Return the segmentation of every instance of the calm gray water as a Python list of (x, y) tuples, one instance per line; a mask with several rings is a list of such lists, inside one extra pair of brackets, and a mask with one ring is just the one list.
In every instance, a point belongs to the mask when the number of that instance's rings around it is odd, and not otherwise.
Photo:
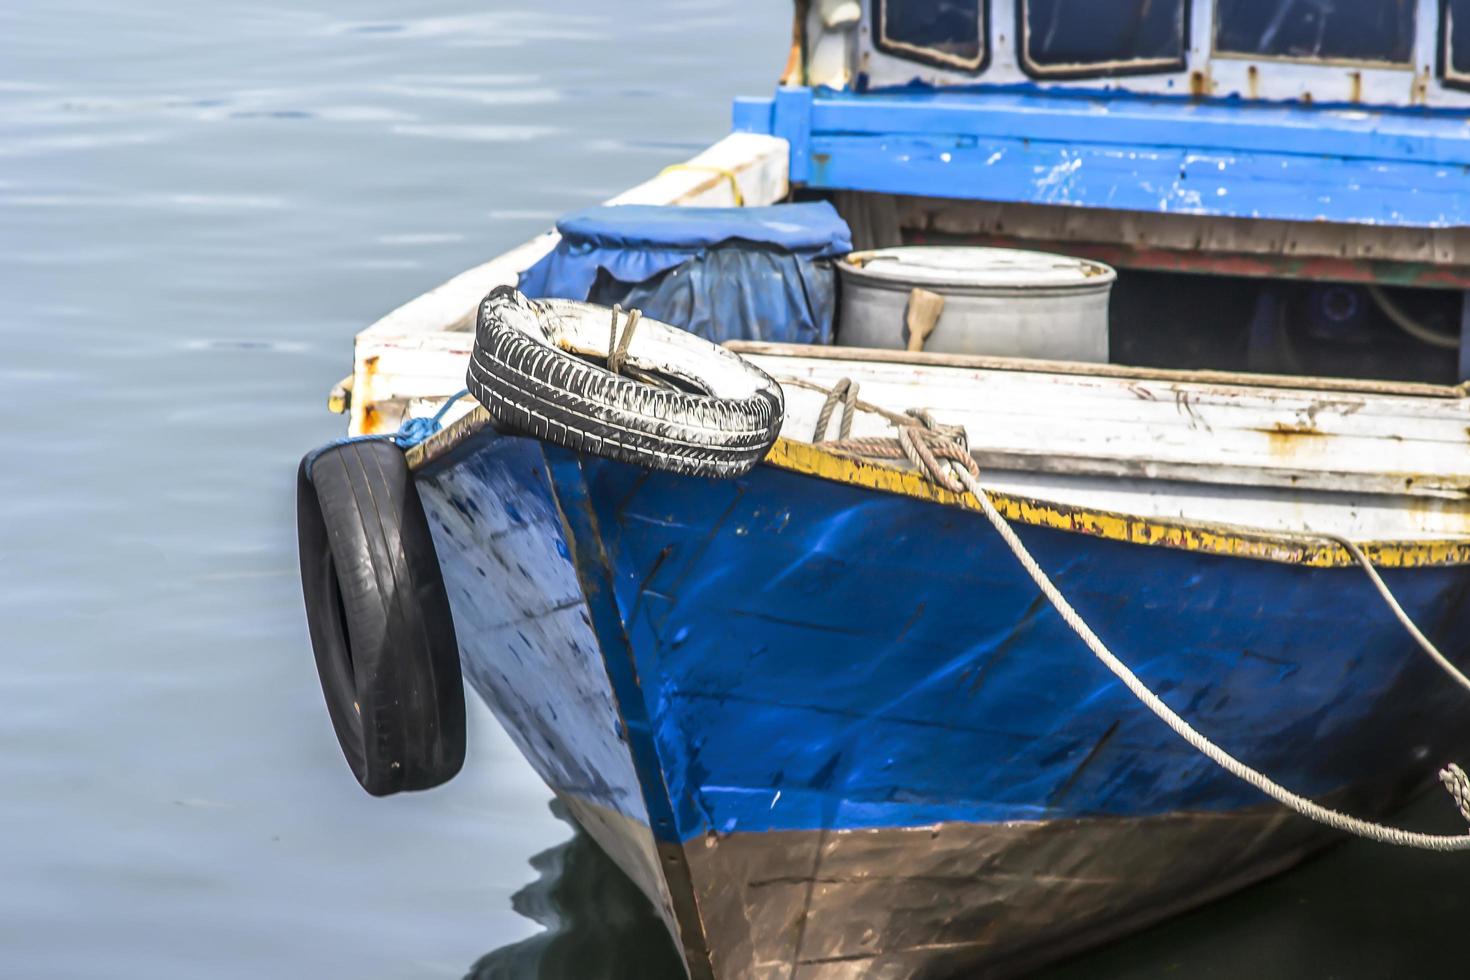
[[(723, 134), (731, 95), (768, 92), (786, 56), (789, 6), (782, 0), (738, 3), (558, 0), (506, 10), (487, 2), (301, 2), (4, 0), (0, 15), (0, 579), (0, 977), (442, 977), (677, 977), (666, 943), (625, 881), (547, 808), (548, 794), (476, 702), (466, 772), (442, 791), (377, 801), (362, 794), (339, 758), (313, 671), (295, 576), (293, 470), (302, 451), (341, 433), (324, 394), (350, 367), (351, 335), (393, 306), (544, 228), (559, 212), (606, 198)], [(1066, 968), (1058, 976), (1411, 975), (1458, 961), (1444, 948), (1466, 913), (1464, 865), (1348, 847), (1301, 873)]]

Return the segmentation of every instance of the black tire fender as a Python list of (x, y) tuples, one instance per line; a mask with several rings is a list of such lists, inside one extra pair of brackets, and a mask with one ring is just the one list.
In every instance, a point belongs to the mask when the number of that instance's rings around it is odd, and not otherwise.
[(458, 650), (449, 604), (425, 514), (401, 449), (387, 440), (355, 440), (318, 449), (303, 459), (298, 472), (298, 537), (302, 583), (312, 646), (330, 718), (349, 766), (364, 789), (375, 797), (436, 786), (455, 776), (463, 764), (466, 740), (464, 696)]
[(780, 385), (758, 368), (734, 353), (687, 332), (649, 318), (640, 319), (624, 362), (636, 370), (676, 380), (689, 390), (653, 386), (610, 371), (584, 358), (608, 356), (611, 310), (570, 300), (530, 300), (509, 286), (494, 289), (479, 306), (475, 342), (467, 375), (467, 387), (499, 425), (561, 446), (646, 467), (695, 476), (734, 477), (749, 471), (765, 456), (779, 433), (785, 405)]

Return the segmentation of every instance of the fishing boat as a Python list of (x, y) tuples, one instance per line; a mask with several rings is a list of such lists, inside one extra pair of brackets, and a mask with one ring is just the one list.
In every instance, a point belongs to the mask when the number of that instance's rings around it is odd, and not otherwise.
[[(1465, 665), (1470, 656), (1469, 195), (1470, 30), (1454, 31), (1460, 3), (1355, 1), (798, 2), (789, 64), (774, 97), (736, 101), (731, 134), (701, 154), (406, 304), (357, 336), (353, 372), (330, 395), (352, 438), (308, 453), (298, 482), (303, 589), (330, 716), (355, 776), (375, 795), (430, 787), (456, 775), (464, 759), (463, 677), (569, 811), (658, 909), (695, 980), (1013, 976), (1265, 878), (1352, 831), (1390, 843), (1463, 851), (1470, 838), (1375, 824), (1440, 775), (1469, 820), (1470, 784), (1452, 763), (1470, 748)], [(978, 261), (1005, 281), (964, 278)]]

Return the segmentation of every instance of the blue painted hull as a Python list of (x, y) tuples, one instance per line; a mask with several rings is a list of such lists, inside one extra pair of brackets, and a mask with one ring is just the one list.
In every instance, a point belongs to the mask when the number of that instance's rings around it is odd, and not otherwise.
[[(1196, 754), (1132, 699), (1062, 624), (979, 514), (763, 466), (738, 481), (709, 481), (661, 474), (482, 431), (417, 474), (449, 591), (467, 675), (550, 785), (661, 909), (697, 976), (910, 976), (1034, 962), (1274, 871), (1322, 839)], [(1357, 569), (1299, 566), (1112, 541), (1040, 527), (1021, 527), (1021, 536), (1081, 612), (1152, 688), (1233, 753), (1298, 791), (1380, 813), (1468, 743), (1463, 697), (1414, 647)], [(1448, 566), (1385, 572), (1407, 610), (1457, 659), (1465, 653), (1467, 568)]]

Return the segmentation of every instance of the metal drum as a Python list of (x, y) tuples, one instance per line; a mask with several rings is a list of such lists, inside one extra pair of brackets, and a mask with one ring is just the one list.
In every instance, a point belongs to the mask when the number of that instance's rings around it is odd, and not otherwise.
[(1103, 263), (1041, 252), (983, 247), (910, 246), (851, 253), (837, 263), (843, 285), (837, 343), (842, 346), (911, 349), (906, 314), (914, 288), (943, 296), (942, 312), (923, 345), (925, 351), (1097, 362), (1108, 361), (1108, 300), (1116, 272)]

